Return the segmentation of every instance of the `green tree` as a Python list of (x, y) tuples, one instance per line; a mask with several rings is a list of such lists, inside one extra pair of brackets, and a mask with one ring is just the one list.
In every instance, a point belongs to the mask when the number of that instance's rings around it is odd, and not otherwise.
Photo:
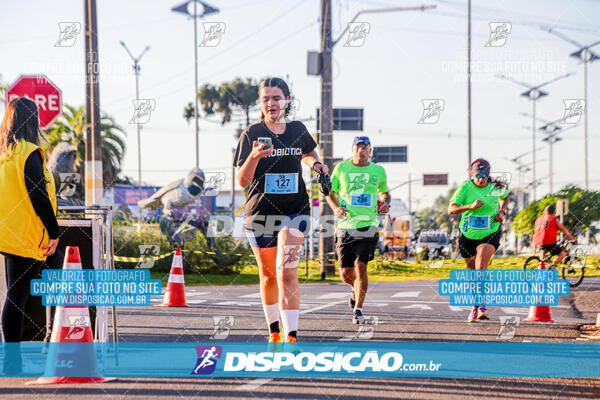
[(544, 208), (560, 199), (569, 199), (569, 212), (564, 218), (563, 222), (566, 228), (575, 233), (580, 233), (590, 229), (591, 224), (600, 220), (600, 191), (587, 191), (573, 185), (569, 185), (557, 192), (548, 194), (543, 198), (530, 204), (516, 216), (513, 224), (513, 228), (519, 236), (526, 235), (533, 235), (535, 222), (536, 218), (543, 214)]
[[(83, 179), (85, 175), (84, 167), (85, 153), (85, 106), (81, 106), (77, 108), (64, 103), (62, 115), (48, 132), (48, 139), (50, 143), (49, 152), (62, 141), (68, 141), (77, 148), (77, 154), (75, 167)], [(122, 127), (119, 126), (112, 117), (106, 114), (102, 113), (101, 118), (101, 141), (103, 169), (103, 179), (105, 188), (110, 187), (114, 184), (120, 171), (126, 148), (125, 139), (126, 134)]]
[[(242, 112), (245, 118), (246, 126), (250, 125), (250, 112), (258, 103), (258, 84), (250, 78), (243, 80), (237, 77), (234, 81), (222, 83), (218, 88), (214, 85), (209, 84), (205, 84), (199, 89), (198, 96), (202, 110), (207, 116), (212, 115), (217, 113), (222, 115), (221, 121), (222, 125), (231, 122), (232, 116), (235, 112)], [(188, 123), (194, 118), (194, 106), (190, 101), (184, 109), (183, 117)]]

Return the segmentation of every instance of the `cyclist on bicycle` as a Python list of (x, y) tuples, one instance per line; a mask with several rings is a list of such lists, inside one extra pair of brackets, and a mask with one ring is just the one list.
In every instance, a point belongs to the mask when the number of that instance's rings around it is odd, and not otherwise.
[(544, 211), (544, 214), (536, 219), (533, 240), (534, 245), (542, 247), (542, 258), (546, 257), (546, 253), (557, 256), (552, 265), (551, 268), (556, 268), (559, 264), (567, 255), (566, 251), (557, 243), (557, 231), (559, 230), (563, 232), (574, 244), (577, 240), (563, 225), (555, 216), (555, 205), (552, 204), (547, 206)]

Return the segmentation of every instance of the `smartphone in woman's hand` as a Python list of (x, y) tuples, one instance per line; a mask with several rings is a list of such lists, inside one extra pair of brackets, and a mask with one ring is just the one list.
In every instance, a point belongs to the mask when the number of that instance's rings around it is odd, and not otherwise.
[(272, 144), (272, 139), (269, 137), (259, 137), (258, 140), (259, 145), (263, 143), (267, 143), (266, 144), (263, 148), (263, 150), (265, 150), (271, 148)]

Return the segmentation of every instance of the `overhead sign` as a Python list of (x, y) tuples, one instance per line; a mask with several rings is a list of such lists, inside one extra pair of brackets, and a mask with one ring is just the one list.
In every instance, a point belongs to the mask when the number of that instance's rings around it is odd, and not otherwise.
[(423, 184), (424, 186), (429, 185), (447, 185), (448, 183), (448, 174), (423, 174)]
[[(333, 130), (344, 131), (363, 131), (363, 120), (364, 108), (334, 108), (333, 113), (334, 125)], [(320, 130), (320, 109), (318, 108), (316, 112), (316, 116), (317, 130)]]
[(26, 97), (35, 102), (38, 108), (40, 127), (42, 130), (49, 128), (61, 113), (62, 97), (60, 89), (54, 84), (44, 75), (21, 75), (7, 91), (7, 104), (16, 97)]
[(373, 161), (378, 163), (387, 162), (400, 162), (404, 163), (407, 162), (407, 146), (374, 146), (372, 155)]

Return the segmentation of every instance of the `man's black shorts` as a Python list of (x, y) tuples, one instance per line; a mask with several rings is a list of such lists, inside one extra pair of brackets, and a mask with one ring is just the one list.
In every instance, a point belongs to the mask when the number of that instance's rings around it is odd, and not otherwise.
[(352, 229), (339, 229), (335, 232), (337, 237), (336, 246), (339, 264), (341, 268), (352, 268), (357, 259), (365, 264), (374, 259), (374, 254), (379, 238), (378, 226), (369, 226), (364, 228)]
[(487, 243), (493, 245), (496, 250), (498, 249), (500, 243), (501, 233), (501, 229), (498, 229), (497, 231), (481, 239), (476, 240), (467, 238), (462, 233), (459, 238), (459, 245), (460, 253), (463, 258), (468, 258), (472, 257), (476, 255), (476, 248), (481, 244)]
[(553, 256), (555, 256), (561, 253), (564, 249), (557, 243), (552, 243), (554, 244), (542, 245), (541, 248), (544, 252), (549, 253)]

